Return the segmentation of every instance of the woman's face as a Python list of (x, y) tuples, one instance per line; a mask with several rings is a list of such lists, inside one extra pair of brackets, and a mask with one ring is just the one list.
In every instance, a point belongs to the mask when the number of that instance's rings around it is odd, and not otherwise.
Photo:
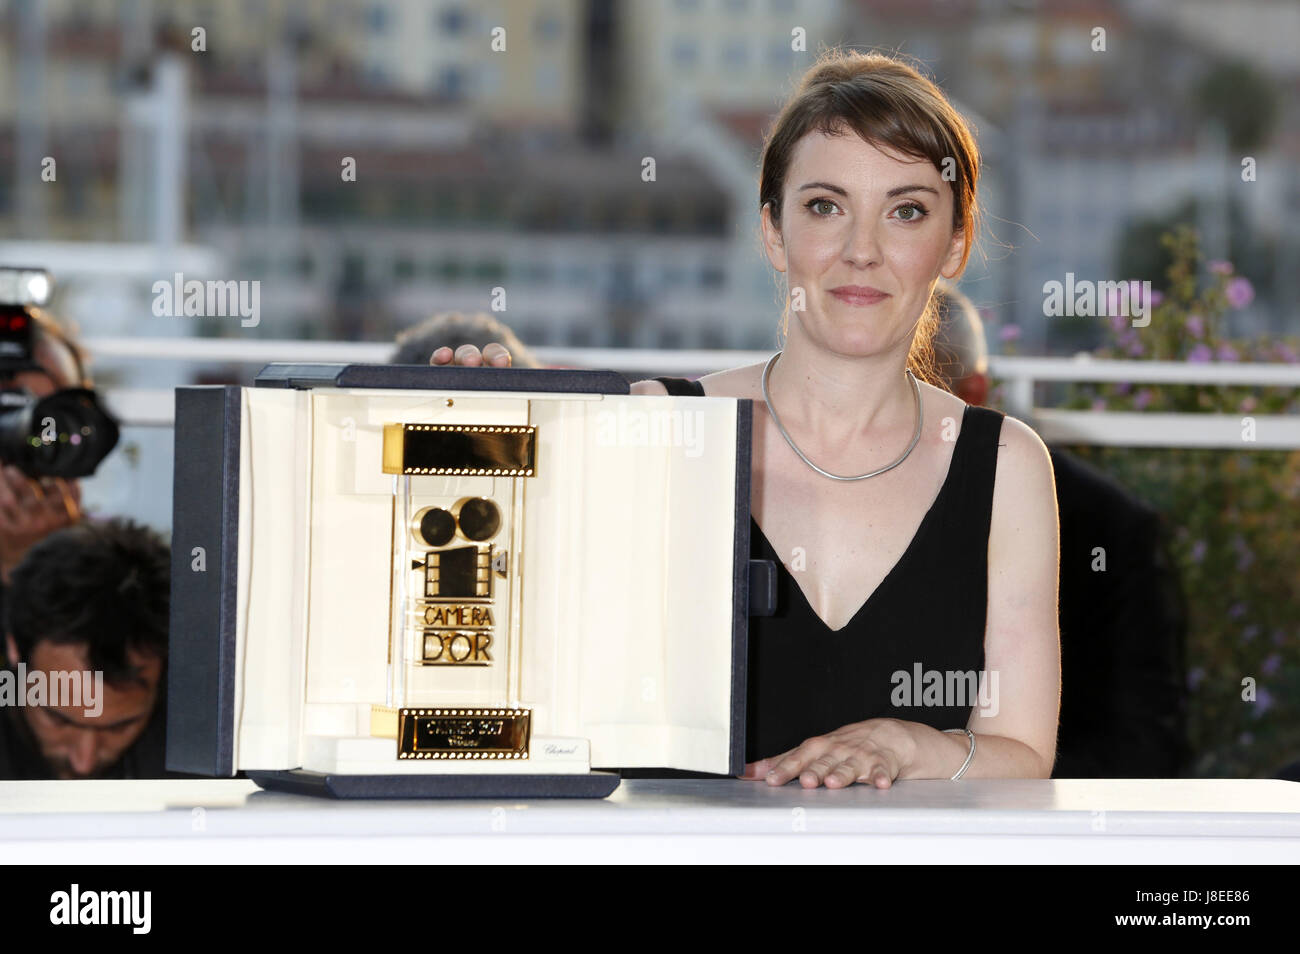
[(953, 229), (953, 192), (931, 163), (885, 152), (851, 133), (836, 138), (814, 131), (797, 143), (785, 184), (779, 232), (765, 207), (761, 213), (766, 251), (774, 267), (787, 274), (793, 312), (804, 334), (823, 347), (838, 354), (858, 356), (898, 350), (905, 355), (938, 276), (954, 277), (960, 269), (964, 247), (964, 232)]

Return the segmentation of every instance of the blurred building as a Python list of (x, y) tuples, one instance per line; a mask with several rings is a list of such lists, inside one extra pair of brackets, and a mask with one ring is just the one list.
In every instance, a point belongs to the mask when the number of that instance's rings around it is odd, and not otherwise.
[[(826, 45), (897, 50), (920, 59), (975, 124), (986, 159), (983, 194), (994, 239), (973, 259), (961, 288), (1003, 321), (1022, 325), (1025, 351), (1074, 350), (1096, 324), (1054, 325), (1042, 317), (1042, 284), (1065, 276), (1115, 280), (1119, 239), (1134, 222), (1198, 195), (1210, 250), (1225, 248), (1227, 201), (1238, 202), (1271, 245), (1275, 275), (1300, 274), (1296, 115), (1297, 68), (1283, 41), (1288, 5), (1257, 0), (1237, 7), (1228, 30), (1205, 3), (1162, 0), (1059, 0), (1030, 5), (999, 0), (379, 0), (121, 0), (0, 0), (0, 156), (0, 234), (27, 241), (62, 242), (60, 263), (92, 259), (88, 244), (124, 243), (176, 253), (81, 282), (79, 300), (98, 303), (81, 321), (92, 333), (197, 334), (382, 338), (437, 309), (490, 310), (504, 292), (504, 317), (532, 344), (771, 347), (782, 306), (758, 239), (757, 185), (762, 134), (802, 72)], [(1243, 190), (1231, 180), (1236, 163), (1209, 134), (1190, 91), (1216, 62), (1249, 54), (1250, 23), (1263, 30), (1258, 61), (1278, 80), (1284, 112), (1257, 159), (1269, 173)], [(159, 324), (148, 312), (150, 281), (180, 268), (178, 261), (217, 272), (185, 277), (261, 280), (263, 318), (256, 330), (212, 322)], [(1263, 296), (1252, 313), (1257, 322), (1290, 320), (1289, 308), (1267, 315)], [(57, 161), (57, 181), (41, 178), (46, 158)], [(1097, 28), (1106, 30), (1106, 51), (1091, 49)]]
[[(1001, 323), (1021, 326), (1020, 350), (1032, 353), (1068, 353), (1095, 345), (1102, 330), (1097, 321), (1048, 319), (1042, 314), (1043, 284), (1071, 273), (1082, 280), (1134, 279), (1120, 253), (1125, 231), (1146, 219), (1164, 217), (1194, 198), (1207, 258), (1229, 258), (1229, 204), (1239, 209), (1251, 232), (1269, 251), (1237, 265), (1274, 278), (1271, 311), (1260, 301), (1251, 312), (1233, 315), (1239, 333), (1296, 331), (1295, 318), (1283, 276), (1300, 270), (1300, 155), (1298, 98), (1300, 59), (1294, 52), (1296, 5), (1286, 0), (1259, 0), (1233, 6), (1230, 16), (1221, 4), (1167, 0), (1061, 0), (1030, 4), (1002, 0), (853, 0), (844, 35), (914, 56), (926, 66), (975, 125), (985, 157), (983, 200), (989, 214), (988, 264), (974, 257), (960, 287)], [(1229, 154), (1206, 118), (1196, 89), (1211, 71), (1234, 58), (1249, 60), (1276, 82), (1283, 109), (1271, 139), (1251, 154), (1273, 173), (1242, 183), (1239, 154)], [(1260, 37), (1259, 56), (1252, 52), (1249, 36)]]
[(618, 41), (626, 88), (625, 109), (636, 126), (670, 134), (676, 131), (678, 114), (698, 106), (707, 111), (773, 110), (792, 90), (799, 75), (822, 48), (839, 42), (845, 5), (837, 0), (663, 0), (659, 2), (615, 4), (620, 14)]
[[(618, 11), (611, 5), (571, 2), (436, 4), (398, 0), (265, 4), (196, 2), (100, 4), (11, 0), (0, 5), (8, 63), (0, 106), (0, 150), (29, 159), (11, 163), (14, 201), (0, 203), (0, 215), (21, 238), (195, 244), (218, 254), (224, 273), (213, 277), (261, 281), (263, 318), (256, 332), (198, 322), (197, 333), (382, 338), (437, 309), (483, 309), (504, 289), (507, 320), (533, 343), (746, 346), (770, 337), (771, 288), (764, 286), (766, 315), (730, 279), (734, 185), (719, 181), (719, 166), (698, 148), (664, 147), (612, 136), (635, 123), (612, 84), (595, 82), (613, 59), (591, 43), (614, 35)], [(140, 316), (118, 332), (161, 333), (148, 311), (147, 281), (125, 301)], [(43, 156), (57, 159), (57, 185), (40, 181)], [(505, 51), (493, 51), (493, 27), (504, 26)], [(656, 158), (653, 181), (642, 177), (644, 156)]]

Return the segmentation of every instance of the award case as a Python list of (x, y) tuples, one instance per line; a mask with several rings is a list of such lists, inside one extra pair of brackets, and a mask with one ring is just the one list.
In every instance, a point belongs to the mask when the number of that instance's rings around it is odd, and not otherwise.
[(748, 615), (770, 611), (774, 567), (749, 560), (750, 401), (720, 397), (633, 396), (616, 372), (274, 363), (251, 386), (177, 388), (167, 768), (219, 778), (245, 772), (262, 787), (336, 797), (601, 797), (615, 790), (621, 768), (659, 768), (736, 776), (743, 770)]

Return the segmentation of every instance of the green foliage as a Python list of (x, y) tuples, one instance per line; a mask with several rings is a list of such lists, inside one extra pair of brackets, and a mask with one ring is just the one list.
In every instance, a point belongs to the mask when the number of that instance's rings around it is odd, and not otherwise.
[[(1173, 263), (1174, 254), (1172, 244), (1162, 240), (1166, 233), (1174, 232), (1181, 226), (1194, 228), (1199, 219), (1204, 199), (1195, 196), (1186, 198), (1168, 210), (1133, 219), (1125, 227), (1117, 243), (1115, 258), (1116, 273), (1140, 280), (1149, 280), (1159, 286)], [(1274, 297), (1276, 282), (1274, 263), (1276, 259), (1276, 242), (1253, 226), (1241, 202), (1230, 197), (1227, 205), (1228, 257), (1234, 262), (1247, 264), (1237, 271), (1251, 280), (1266, 300)]]

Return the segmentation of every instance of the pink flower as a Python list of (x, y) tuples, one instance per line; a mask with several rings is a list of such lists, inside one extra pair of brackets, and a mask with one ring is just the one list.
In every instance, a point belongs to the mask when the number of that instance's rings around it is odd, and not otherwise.
[(1153, 297), (1156, 293), (1152, 291), (1149, 296), (1147, 283), (1131, 279), (1128, 283), (1128, 297), (1131, 312), (1144, 311), (1148, 304), (1154, 305)]
[(1208, 363), (1213, 355), (1208, 345), (1202, 343), (1197, 345), (1187, 354), (1187, 361), (1191, 363)]
[(1219, 346), (1216, 352), (1216, 358), (1221, 361), (1234, 362), (1239, 359), (1239, 355), (1236, 349), (1230, 344), (1224, 343)]
[(1128, 343), (1128, 354), (1133, 357), (1141, 357), (1145, 352), (1145, 347), (1135, 334)]
[(1131, 382), (1122, 381), (1115, 384), (1115, 390), (1117, 394), (1126, 395), (1132, 390), (1132, 386)]
[(1212, 274), (1231, 275), (1234, 270), (1232, 263), (1222, 260), (1212, 260), (1207, 263), (1207, 268)]
[(1247, 396), (1241, 403), (1239, 407), (1239, 412), (1243, 414), (1248, 414), (1256, 408), (1257, 402), (1254, 396)]
[(1244, 308), (1253, 301), (1255, 294), (1253, 287), (1249, 280), (1243, 277), (1234, 277), (1227, 285), (1225, 289), (1225, 296), (1230, 306), (1236, 309)]
[(1163, 301), (1165, 297), (1161, 291), (1157, 290), (1153, 290), (1151, 294), (1150, 303), (1153, 308), (1160, 305)]
[(1277, 358), (1287, 363), (1296, 363), (1300, 358), (1295, 350), (1283, 343), (1279, 343), (1274, 350)]
[(1153, 392), (1148, 388), (1143, 388), (1138, 390), (1134, 397), (1134, 405), (1137, 410), (1142, 410), (1149, 405), (1153, 397)]
[(1204, 322), (1202, 317), (1198, 314), (1193, 313), (1188, 316), (1186, 322), (1187, 331), (1194, 337), (1199, 338), (1204, 334)]
[(1004, 342), (1018, 340), (1021, 336), (1021, 328), (1017, 325), (1005, 325), (999, 329), (999, 339)]
[(1102, 398), (1097, 398), (1092, 401), (1092, 410), (1098, 412), (1106, 410), (1106, 401)]

